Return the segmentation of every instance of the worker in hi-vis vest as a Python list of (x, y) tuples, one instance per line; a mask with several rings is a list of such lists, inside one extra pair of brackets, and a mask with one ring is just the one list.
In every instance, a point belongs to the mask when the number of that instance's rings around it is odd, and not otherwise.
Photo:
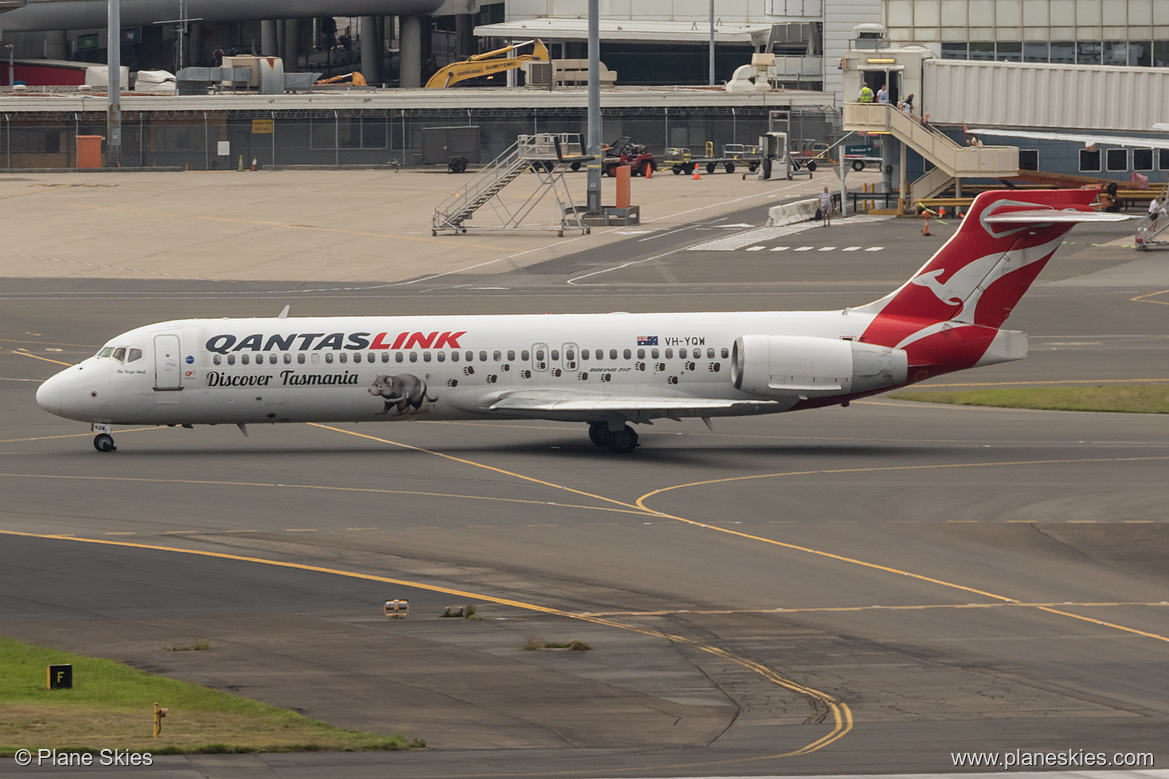
[(872, 103), (874, 98), (873, 90), (866, 84), (864, 84), (861, 89), (858, 98), (859, 102), (864, 103)]

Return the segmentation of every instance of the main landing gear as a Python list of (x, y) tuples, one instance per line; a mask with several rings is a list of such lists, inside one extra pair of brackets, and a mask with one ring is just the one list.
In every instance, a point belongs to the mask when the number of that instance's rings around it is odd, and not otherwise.
[(94, 424), (93, 429), (97, 434), (93, 441), (95, 449), (100, 452), (109, 452), (116, 451), (116, 447), (112, 435), (110, 435), (111, 429), (110, 425), (100, 424)]
[(638, 433), (626, 424), (619, 430), (610, 430), (607, 422), (591, 422), (589, 426), (589, 438), (596, 446), (606, 446), (615, 452), (623, 454), (632, 452), (638, 444)]

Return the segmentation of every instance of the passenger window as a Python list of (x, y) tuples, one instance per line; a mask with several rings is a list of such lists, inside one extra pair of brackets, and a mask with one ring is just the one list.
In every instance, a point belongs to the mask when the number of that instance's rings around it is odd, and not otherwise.
[(124, 347), (119, 347), (114, 350), (113, 354), (113, 358), (119, 361), (124, 361), (126, 350)]
[(458, 362), (460, 359), (460, 353), (454, 350), (451, 354), (451, 358), (452, 362)]
[(278, 362), (278, 356), (275, 354), (271, 354), (269, 357), (269, 363), (273, 365), (277, 364)]
[(631, 350), (626, 348), (623, 352), (623, 357), (626, 361), (627, 360), (631, 359), (632, 355)]
[(292, 360), (292, 356), (288, 353), (284, 353), (283, 358), (283, 362), (286, 364), (291, 364)]
[(327, 352), (324, 356), (324, 360), (327, 365), (333, 363), (334, 357), (333, 352)]
[(303, 353), (298, 353), (297, 358), (297, 363), (302, 365), (305, 364), (305, 354)]
[(423, 361), (426, 362), (430, 362), (432, 358), (432, 354), (428, 351), (423, 353)]
[(615, 349), (609, 349), (609, 360), (616, 360), (618, 355), (617, 350)]
[(359, 353), (354, 353), (353, 358), (354, 363), (360, 363), (362, 360), (361, 354)]
[(515, 360), (515, 350), (507, 350), (507, 359), (510, 363)]
[(679, 351), (679, 357), (682, 359), (686, 359), (688, 354), (688, 352), (686, 348), (681, 348)]
[(722, 347), (721, 350), (721, 355), (722, 359), (727, 359), (729, 356), (729, 351), (727, 347)]
[(250, 364), (250, 355), (246, 354), (241, 354), (240, 356), (241, 360), (241, 364), (246, 365)]
[(213, 364), (218, 365), (220, 365), (222, 360), (222, 356), (218, 354), (213, 355)]
[(480, 351), (479, 354), (479, 360), (482, 362), (487, 362), (487, 352), (485, 351)]
[(344, 351), (338, 354), (338, 359), (340, 363), (346, 363), (347, 361), (347, 355)]
[(575, 360), (575, 356), (573, 351), (570, 349), (565, 351), (565, 358), (568, 363), (573, 363)]
[(522, 361), (527, 362), (530, 357), (529, 351), (525, 349), (521, 351), (521, 357)]
[(554, 362), (559, 360), (560, 358), (558, 349), (552, 349), (550, 353), (551, 359)]
[(142, 349), (138, 348), (130, 348), (128, 353), (128, 357), (127, 362), (133, 362), (138, 360), (142, 358), (143, 354)]
[(668, 359), (672, 359), (673, 357), (673, 351), (670, 347), (665, 350), (665, 358)]
[(437, 353), (437, 361), (440, 362), (445, 362), (446, 357), (446, 353), (441, 351)]
[(409, 362), (414, 363), (418, 361), (418, 352), (409, 352)]
[(714, 359), (715, 357), (715, 351), (713, 347), (711, 347), (707, 349), (707, 358), (710, 359)]
[(311, 362), (314, 366), (320, 364), (321, 356), (319, 352), (311, 352)]
[(581, 357), (582, 361), (584, 360), (588, 360), (589, 358), (589, 350), (587, 349), (582, 349), (581, 352)]
[(638, 349), (637, 352), (637, 357), (640, 361), (641, 360), (645, 358), (645, 350), (643, 349)]
[(655, 360), (659, 359), (659, 350), (655, 348), (651, 350), (651, 358)]
[(467, 351), (465, 354), (466, 362), (474, 362), (474, 353), (471, 351)]
[(235, 356), (234, 354), (231, 354), (227, 355), (227, 361), (228, 365), (234, 365), (235, 363)]
[(395, 358), (396, 362), (400, 363), (404, 361), (404, 353), (400, 352), (396, 352), (398, 353), (395, 353)]
[(498, 363), (502, 358), (502, 353), (498, 350), (493, 351), (493, 360)]

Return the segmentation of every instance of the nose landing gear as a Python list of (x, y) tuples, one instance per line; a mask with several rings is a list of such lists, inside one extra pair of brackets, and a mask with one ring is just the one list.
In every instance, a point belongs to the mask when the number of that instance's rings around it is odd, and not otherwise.
[(596, 446), (606, 446), (616, 453), (624, 454), (632, 452), (637, 446), (639, 437), (636, 431), (628, 425), (616, 430), (610, 430), (608, 422), (591, 422), (589, 426), (589, 438)]
[(94, 424), (93, 429), (97, 434), (93, 441), (95, 449), (100, 452), (109, 452), (116, 451), (116, 447), (112, 435), (110, 435), (111, 429), (109, 425), (101, 424)]

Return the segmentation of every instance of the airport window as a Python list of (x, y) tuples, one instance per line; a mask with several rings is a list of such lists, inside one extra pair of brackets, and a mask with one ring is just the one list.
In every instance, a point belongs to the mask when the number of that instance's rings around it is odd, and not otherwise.
[(1022, 42), (1005, 42), (1001, 41), (996, 44), (996, 59), (1001, 62), (1018, 62), (1022, 61)]
[(418, 361), (418, 352), (409, 352), (409, 362), (414, 363)]
[(1106, 169), (1111, 172), (1128, 171), (1129, 167), (1128, 162), (1128, 150), (1123, 148), (1111, 148), (1106, 150)]
[(216, 365), (220, 365), (222, 360), (222, 356), (218, 354), (217, 354), (213, 356), (213, 364)]
[(615, 361), (618, 356), (617, 349), (609, 349), (609, 359)]
[(1152, 65), (1158, 67), (1164, 67), (1169, 66), (1169, 41), (1154, 41), (1152, 45)]
[(1153, 170), (1153, 149), (1136, 148), (1132, 150), (1132, 170), (1145, 171)]
[(969, 42), (969, 53), (968, 60), (992, 61), (995, 59), (995, 44), (992, 42)]
[(442, 351), (437, 353), (437, 362), (445, 362), (446, 358), (446, 353)]
[(1098, 65), (1102, 64), (1102, 43), (1095, 41), (1080, 41), (1076, 43), (1076, 64), (1087, 65)]
[(63, 133), (32, 128), (17, 128), (10, 129), (10, 147), (13, 152), (32, 154), (57, 154), (61, 152), (61, 141)]
[(142, 350), (138, 348), (130, 348), (128, 353), (128, 357), (127, 362), (133, 362), (138, 360), (142, 358), (143, 354)]
[(1141, 66), (1146, 67), (1151, 65), (1152, 46), (1151, 41), (1139, 41), (1135, 42), (1130, 42), (1128, 48), (1128, 66)]
[(1075, 64), (1075, 43), (1068, 41), (1054, 41), (1050, 43), (1050, 63)]
[(1038, 42), (1028, 41), (1023, 43), (1023, 60), (1026, 62), (1048, 62), (1050, 57), (1047, 42)]
[(324, 356), (325, 363), (330, 365), (333, 361), (333, 355), (331, 352), (327, 352)]
[(525, 362), (529, 360), (529, 353), (527, 349), (521, 351), (521, 359)]
[(1099, 150), (1079, 149), (1079, 171), (1084, 172), (1096, 172), (1100, 171), (1101, 163), (1101, 155)]
[(510, 362), (515, 360), (515, 351), (513, 350), (508, 350), (507, 353), (507, 360)]
[(241, 354), (241, 364), (248, 365), (250, 361), (250, 356), (247, 354)]
[(303, 365), (305, 362), (305, 356), (302, 352), (297, 355), (297, 363)]
[(227, 355), (227, 361), (228, 365), (234, 365), (235, 363), (235, 355), (233, 354), (229, 354), (231, 355)]
[(1126, 66), (1128, 63), (1128, 52), (1130, 45), (1125, 41), (1103, 41), (1103, 47), (1102, 64), (1113, 66)]
[(1163, 148), (1158, 150), (1158, 166), (1161, 171), (1169, 170), (1169, 149)]
[(941, 55), (943, 59), (967, 59), (967, 44), (964, 42), (943, 42), (941, 45)]
[(431, 362), (432, 357), (430, 352), (428, 351), (423, 353), (423, 361), (426, 362)]
[(1038, 163), (1038, 149), (1020, 149), (1019, 154), (1019, 166), (1021, 170), (1030, 170), (1035, 171), (1039, 170)]

